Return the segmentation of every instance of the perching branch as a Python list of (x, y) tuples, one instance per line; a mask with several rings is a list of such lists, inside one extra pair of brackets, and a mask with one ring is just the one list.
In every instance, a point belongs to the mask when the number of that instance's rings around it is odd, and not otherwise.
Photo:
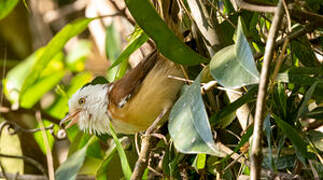
[(251, 164), (251, 179), (254, 180), (260, 179), (261, 168), (262, 158), (262, 147), (263, 127), (263, 123), (265, 111), (265, 106), (267, 93), (267, 89), (269, 81), (269, 69), (270, 65), (273, 55), (274, 48), (275, 38), (279, 29), (280, 20), (282, 19), (283, 9), (282, 0), (280, 0), (278, 3), (273, 20), (271, 26), (268, 37), (265, 50), (263, 65), (261, 72), (261, 74), (258, 92), (256, 107), (256, 111), (254, 121), (254, 127), (252, 143)]
[(152, 125), (147, 129), (143, 137), (141, 145), (141, 149), (138, 160), (137, 159), (133, 173), (131, 177), (131, 180), (134, 180), (141, 179), (142, 176), (147, 166), (148, 160), (149, 150), (151, 143), (151, 135), (160, 121), (168, 111), (168, 108), (165, 108), (156, 119)]

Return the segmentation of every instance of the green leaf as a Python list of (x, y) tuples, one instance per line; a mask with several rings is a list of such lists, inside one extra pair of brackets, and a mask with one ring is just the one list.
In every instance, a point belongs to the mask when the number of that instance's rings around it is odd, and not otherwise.
[(35, 52), (19, 64), (13, 68), (8, 72), (6, 77), (3, 81), (4, 87), (4, 95), (5, 93), (7, 99), (16, 107), (20, 106), (19, 105), (19, 98), (22, 86), (26, 78), (26, 74), (28, 74), (31, 72), (31, 68), (36, 61), (37, 57), (38, 57), (42, 54), (44, 49), (42, 48), (41, 48)]
[[(4, 127), (0, 133), (0, 153), (3, 154), (19, 156), (22, 156), (23, 154), (21, 142), (18, 134), (10, 134), (11, 130), (11, 129)], [(24, 172), (24, 161), (21, 159), (9, 158), (5, 158), (1, 157), (0, 161), (2, 165), (5, 169), (7, 173), (19, 173), (23, 174)], [(0, 120), (1, 124), (3, 121), (2, 117)]]
[(196, 65), (202, 63), (207, 63), (209, 60), (203, 57), (184, 44), (181, 40), (177, 38), (175, 34), (171, 31), (165, 23), (159, 16), (151, 4), (149, 0), (126, 0), (127, 7), (132, 15), (135, 19), (138, 24), (144, 31), (148, 36), (154, 40), (159, 50), (164, 56), (173, 61), (180, 64), (192, 65)]
[(291, 50), (293, 53), (299, 60), (304, 66), (310, 66), (314, 67), (319, 65), (314, 53), (311, 47), (311, 45), (307, 38), (305, 36), (297, 39), (297, 41), (291, 41)]
[(193, 165), (192, 165), (195, 169), (197, 171), (201, 169), (204, 169), (206, 164), (206, 154), (197, 154), (195, 159), (194, 160)]
[(311, 98), (317, 85), (322, 82), (318, 81), (316, 81), (307, 91), (304, 96), (301, 106), (299, 108), (297, 115), (297, 119), (298, 119), (302, 116), (307, 112), (308, 112), (308, 108), (307, 106), (308, 102)]
[(63, 48), (68, 40), (77, 35), (86, 29), (88, 25), (94, 18), (84, 18), (82, 19), (78, 19), (71, 23), (66, 25), (62, 30), (55, 35), (52, 39), (44, 48), (44, 49), (39, 57), (38, 55), (36, 61), (34, 64), (30, 72), (31, 73), (25, 74), (26, 78), (24, 82), (21, 90), (21, 94), (25, 93), (27, 89), (28, 88), (39, 78), (42, 71), (47, 65), (50, 61), (55, 55), (63, 50)]
[(252, 101), (256, 99), (255, 98), (254, 96), (257, 92), (258, 88), (254, 87), (253, 87), (245, 94), (235, 101), (231, 103), (226, 106), (217, 114), (212, 115), (211, 120), (211, 125), (214, 121), (216, 125), (221, 128), (224, 128), (230, 124), (232, 122), (227, 122), (223, 120), (225, 119), (233, 113), (240, 107), (244, 104)]
[(94, 136), (91, 137), (91, 138), (85, 146), (81, 149), (77, 151), (73, 154), (62, 164), (59, 167), (56, 171), (55, 175), (55, 179), (58, 180), (73, 180), (76, 178), (77, 174), (82, 166), (85, 159), (88, 147), (90, 145), (96, 141), (98, 139)]
[(310, 118), (311, 118), (323, 121), (323, 107), (316, 107), (316, 108), (312, 110), (312, 111), (305, 114), (305, 117)]
[(108, 179), (107, 175), (106, 174), (107, 168), (112, 159), (116, 153), (117, 151), (116, 147), (115, 146), (111, 148), (112, 150), (108, 152), (108, 153), (105, 157), (103, 161), (101, 163), (96, 173), (96, 179), (99, 180), (104, 180)]
[(323, 133), (319, 131), (312, 130), (308, 132), (308, 135), (311, 141), (314, 145), (315, 147), (321, 151), (323, 151)]
[(173, 107), (170, 113), (168, 127), (170, 135), (174, 142), (174, 144), (177, 150), (183, 153), (191, 153), (189, 154), (204, 153), (222, 157), (225, 155), (218, 146), (214, 143), (210, 125), (201, 94), (200, 85), (200, 75), (192, 85), (188, 87), (177, 101)]
[(17, 4), (20, 1), (18, 0), (0, 0), (0, 20), (7, 16), (14, 8)]
[(129, 180), (132, 174), (132, 171), (129, 164), (127, 159), (126, 154), (118, 138), (117, 137), (116, 133), (113, 127), (111, 122), (109, 122), (109, 127), (110, 133), (113, 138), (114, 142), (115, 142), (116, 146), (121, 162), (122, 170), (126, 179)]
[(120, 55), (121, 51), (121, 41), (119, 33), (116, 30), (113, 23), (107, 27), (106, 31), (105, 48), (106, 56), (109, 60), (112, 65), (109, 67), (107, 77), (109, 82), (113, 82), (115, 79), (117, 72), (119, 68), (118, 67), (112, 68), (113, 64), (115, 64), (117, 57)]
[(274, 114), (272, 114), (272, 115), (276, 122), (278, 126), (287, 137), (288, 138), (289, 138), (292, 143), (294, 148), (295, 148), (297, 156), (304, 162), (305, 159), (303, 158), (310, 158), (311, 156), (311, 155), (307, 150), (307, 144), (299, 134), (299, 132), (290, 125), (284, 121)]
[(252, 53), (251, 49), (246, 38), (243, 33), (242, 26), (240, 20), (239, 20), (237, 32), (237, 40), (235, 45), (228, 46), (222, 49), (215, 54), (212, 58), (210, 64), (210, 68), (211, 74), (215, 80), (219, 82), (223, 86), (227, 88), (240, 88), (240, 87), (252, 84), (257, 84), (259, 81), (259, 73), (256, 66)]
[(140, 32), (133, 33), (134, 35), (131, 39), (131, 40), (128, 44), (126, 48), (124, 49), (120, 55), (116, 60), (109, 68), (110, 69), (114, 67), (124, 61), (129, 58), (129, 56), (143, 44), (148, 40), (148, 36), (141, 30), (137, 30)]
[[(47, 153), (46, 148), (43, 137), (41, 133), (41, 131), (38, 131), (33, 134), (35, 140), (39, 146), (42, 152), (45, 154)], [(46, 130), (46, 135), (48, 143), (49, 143), (50, 148), (51, 150), (54, 144), (54, 140), (55, 140), (54, 138), (48, 130)], [(53, 124), (52, 122), (45, 120), (43, 122), (45, 127), (47, 127), (51, 125), (52, 124)], [(40, 128), (39, 123), (37, 124), (37, 128)], [(56, 125), (55, 129), (58, 129), (58, 126)]]

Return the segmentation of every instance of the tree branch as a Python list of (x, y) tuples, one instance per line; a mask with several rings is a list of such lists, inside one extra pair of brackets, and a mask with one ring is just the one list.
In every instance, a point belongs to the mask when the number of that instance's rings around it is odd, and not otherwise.
[(130, 180), (134, 180), (141, 179), (142, 176), (146, 167), (147, 167), (148, 159), (149, 152), (148, 151), (150, 147), (151, 141), (151, 135), (160, 121), (168, 111), (168, 107), (161, 112), (154, 122), (146, 131), (143, 137), (142, 142), (141, 150), (132, 175)]
[(283, 11), (282, 0), (280, 0), (278, 3), (269, 33), (268, 39), (266, 45), (264, 58), (263, 67), (262, 67), (257, 99), (256, 108), (254, 128), (253, 134), (251, 154), (251, 179), (254, 180), (260, 179), (261, 166), (262, 160), (262, 145), (263, 127), (263, 123), (264, 115), (267, 90), (269, 79), (269, 69), (273, 54), (274, 48), (275, 38), (277, 34), (279, 27), (280, 21), (282, 17)]

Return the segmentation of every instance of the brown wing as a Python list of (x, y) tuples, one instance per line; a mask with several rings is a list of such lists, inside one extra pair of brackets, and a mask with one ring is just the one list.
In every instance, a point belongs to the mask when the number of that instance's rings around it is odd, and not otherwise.
[(117, 106), (119, 107), (123, 105), (126, 101), (140, 86), (142, 82), (146, 76), (154, 66), (158, 58), (158, 54), (157, 50), (155, 50), (150, 54), (143, 60), (133, 69), (128, 72), (123, 78), (113, 83), (113, 88), (109, 91), (109, 95), (108, 95), (110, 103), (112, 103)]

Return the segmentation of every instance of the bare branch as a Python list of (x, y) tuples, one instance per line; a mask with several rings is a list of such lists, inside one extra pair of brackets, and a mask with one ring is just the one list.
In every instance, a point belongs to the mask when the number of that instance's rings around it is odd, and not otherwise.
[(54, 171), (53, 158), (50, 146), (48, 140), (47, 136), (42, 119), (41, 120), (41, 115), (40, 111), (37, 111), (35, 117), (36, 115), (36, 120), (38, 121), (41, 131), (42, 136), (45, 146), (46, 150), (47, 164), (48, 168), (49, 180), (55, 180)]
[(251, 164), (251, 179), (254, 180), (260, 179), (260, 174), (262, 159), (262, 145), (263, 127), (263, 123), (267, 90), (269, 79), (269, 69), (273, 54), (274, 48), (275, 38), (279, 29), (280, 22), (283, 12), (282, 0), (280, 0), (278, 3), (269, 33), (268, 39), (266, 45), (264, 58), (263, 67), (262, 67), (257, 99), (256, 108), (254, 128), (253, 135), (252, 143)]
[(146, 131), (143, 137), (142, 142), (141, 149), (138, 160), (137, 160), (133, 173), (131, 177), (131, 180), (141, 179), (142, 176), (146, 167), (147, 167), (149, 151), (148, 151), (150, 147), (151, 143), (151, 135), (160, 121), (168, 111), (168, 108), (167, 108), (163, 110), (153, 123)]

